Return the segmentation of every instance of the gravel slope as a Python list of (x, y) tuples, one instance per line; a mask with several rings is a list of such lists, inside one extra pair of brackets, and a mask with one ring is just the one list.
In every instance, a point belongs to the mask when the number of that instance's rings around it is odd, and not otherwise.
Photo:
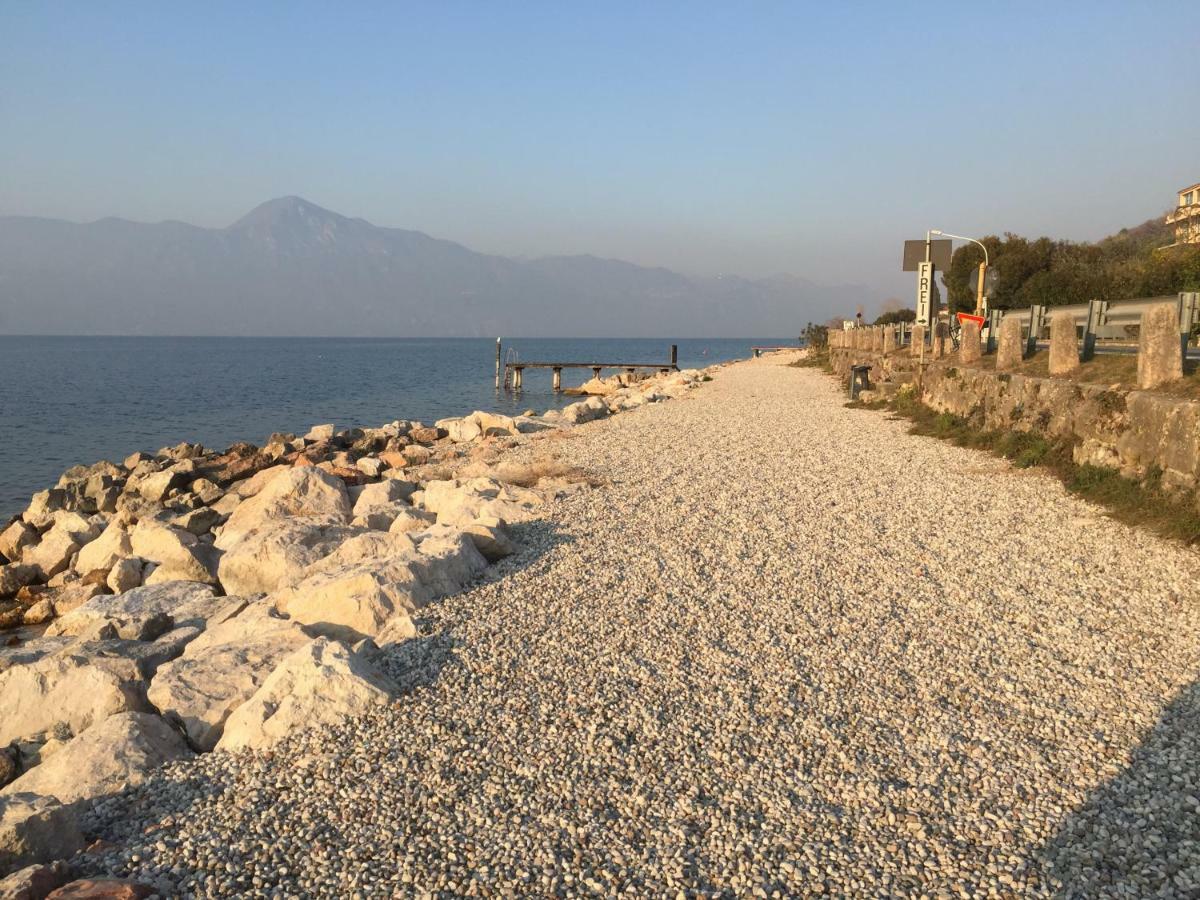
[(557, 504), (546, 521), (521, 527), (529, 552), (503, 565), (501, 578), (428, 609), (419, 636), (388, 662), (413, 689), (386, 714), (295, 738), (272, 756), (211, 756), (169, 768), (147, 786), (103, 805), (93, 826), (126, 848), (95, 859), (95, 866), (160, 881), (171, 893), (353, 896), (546, 894), (782, 896), (803, 893), (867, 896), (1073, 895), (1196, 896), (1200, 861), (1195, 703), (1189, 689), (1200, 670), (1200, 556), (1108, 521), (1044, 476), (1011, 470), (990, 457), (914, 436), (882, 414), (847, 409), (827, 377), (763, 360), (730, 367), (686, 397), (580, 428), (553, 449), (611, 483)]

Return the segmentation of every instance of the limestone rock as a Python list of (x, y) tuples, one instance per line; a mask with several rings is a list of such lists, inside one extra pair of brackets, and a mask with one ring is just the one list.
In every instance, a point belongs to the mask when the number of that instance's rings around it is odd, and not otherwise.
[(35, 567), (13, 563), (8, 565), (0, 566), (0, 599), (15, 595), (20, 589), (36, 582), (39, 574)]
[(333, 438), (336, 432), (336, 426), (332, 423), (313, 426), (308, 433), (304, 436), (305, 440), (314, 442), (327, 441)]
[(133, 552), (128, 531), (123, 523), (114, 519), (96, 539), (85, 544), (80, 551), (76, 564), (77, 571), (88, 572), (98, 569), (110, 570), (120, 559), (130, 556)]
[(37, 572), (41, 580), (47, 580), (68, 568), (72, 559), (81, 547), (81, 543), (69, 529), (55, 527), (46, 532), (37, 544), (26, 549), (22, 558), (23, 563), (33, 567)]
[(22, 515), (23, 520), (37, 530), (48, 527), (53, 521), (55, 512), (66, 509), (67, 493), (63, 488), (52, 488), (34, 494), (29, 505)]
[(158, 566), (145, 580), (147, 584), (158, 584), (175, 581), (192, 581), (210, 584), (217, 584), (217, 560), (212, 548), (199, 542), (194, 534), (154, 521), (142, 521), (131, 531), (130, 540), (134, 555)]
[(440, 420), (436, 423), (437, 428), (444, 429), (451, 441), (458, 443), (464, 443), (472, 441), (480, 437), (482, 432), (478, 424), (471, 417), (465, 418), (452, 418)]
[(96, 660), (69, 655), (46, 656), (28, 665), (13, 666), (0, 672), (0, 746), (23, 736), (48, 731), (63, 721), (76, 734), (117, 712), (146, 710), (141, 672), (135, 663), (121, 659), (108, 659), (98, 666)]
[(47, 635), (78, 635), (97, 625), (111, 624), (120, 632), (135, 633), (157, 617), (165, 614), (171, 618), (176, 626), (194, 624), (202, 627), (227, 601), (217, 596), (212, 586), (189, 581), (177, 581), (160, 584), (143, 586), (121, 594), (97, 596), (55, 621), (47, 630)]
[(156, 889), (150, 885), (126, 879), (105, 878), (79, 879), (67, 884), (48, 895), (46, 900), (138, 900), (156, 895)]
[(958, 353), (959, 361), (964, 364), (977, 364), (981, 358), (982, 350), (980, 339), (980, 331), (978, 323), (972, 320), (966, 320), (961, 323), (960, 342)]
[(0, 796), (0, 872), (7, 873), (26, 866), (70, 857), (84, 847), (84, 838), (74, 817), (69, 809), (52, 798), (25, 793)]
[(7, 795), (24, 791), (54, 797), (64, 804), (108, 795), (145, 781), (149, 771), (168, 761), (191, 755), (183, 738), (159, 716), (140, 712), (124, 712), (108, 717), (70, 740), (50, 757), (2, 790), (0, 794)]
[(323, 519), (298, 518), (269, 521), (247, 532), (222, 555), (218, 570), (220, 580), (226, 591), (235, 594), (268, 593), (298, 580), (306, 567), (326, 556), (345, 540), (359, 533), (360, 529), (330, 523)]
[(1175, 305), (1167, 303), (1151, 307), (1142, 314), (1139, 339), (1137, 367), (1138, 387), (1144, 390), (1152, 389), (1183, 378), (1181, 341), (1179, 331), (1178, 311)]
[(409, 533), (425, 529), (436, 522), (436, 515), (421, 509), (409, 507), (398, 511), (388, 527), (389, 533), (396, 534)]
[(57, 590), (53, 598), (54, 611), (56, 616), (63, 616), (75, 610), (93, 598), (107, 593), (105, 585), (98, 585), (93, 582), (80, 581)]
[(22, 622), (26, 625), (33, 625), (42, 624), (52, 619), (55, 614), (55, 609), (49, 598), (45, 598), (32, 605), (24, 612)]
[(38, 531), (23, 521), (18, 519), (12, 523), (0, 533), (0, 553), (11, 562), (19, 561), (25, 548), (35, 544), (39, 538)]
[(463, 527), (463, 531), (472, 541), (484, 558), (490, 562), (495, 562), (516, 552), (517, 548), (508, 535), (499, 519), (488, 518), (474, 521)]
[(42, 900), (57, 888), (64, 884), (68, 877), (66, 866), (60, 861), (52, 865), (35, 864), (16, 871), (6, 877), (0, 879), (0, 896), (9, 900)]
[(438, 524), (414, 536), (419, 539), (416, 569), (422, 583), (433, 596), (447, 596), (461, 591), (486, 569), (487, 562), (477, 549), (472, 539), (460, 530)]
[[(291, 467), (284, 465), (277, 465), (261, 470), (250, 478), (236, 484), (221, 500), (227, 500), (232, 497), (244, 500), (256, 495), (272, 481), (277, 477), (289, 471)], [(222, 510), (219, 504), (215, 507), (228, 514), (229, 510)]]
[(291, 469), (273, 478), (256, 494), (239, 505), (222, 528), (216, 542), (218, 548), (228, 550), (251, 530), (274, 520), (299, 516), (324, 519), (331, 524), (347, 523), (351, 516), (351, 506), (344, 482), (339, 478), (312, 466)]
[(258, 601), (234, 617), (211, 627), (187, 647), (182, 656), (162, 666), (151, 683), (147, 698), (165, 715), (181, 723), (191, 742), (197, 749), (207, 751), (215, 748), (229, 714), (254, 694), (281, 659), (310, 640), (297, 623), (271, 615), (267, 604)]
[(380, 477), (385, 468), (385, 464), (380, 458), (367, 456), (359, 459), (354, 463), (358, 469), (369, 477), (376, 478)]
[(407, 536), (370, 532), (348, 540), (334, 553), (306, 569), (303, 578), (294, 588), (276, 593), (271, 598), (278, 608), (297, 621), (309, 626), (316, 633), (351, 640), (375, 636), (394, 615), (405, 615), (428, 601), (429, 597), (418, 573), (419, 554), (413, 540)]
[(187, 483), (195, 470), (195, 464), (188, 459), (138, 479), (131, 479), (128, 485), (145, 499), (154, 502), (162, 502), (169, 496), (172, 490)]
[(1080, 365), (1076, 325), (1072, 316), (1066, 313), (1058, 313), (1051, 316), (1050, 330), (1049, 371), (1050, 376), (1066, 375), (1078, 369)]
[(462, 480), (433, 481), (426, 485), (422, 501), (426, 509), (436, 514), (438, 523), (464, 525), (481, 518), (496, 518), (506, 522), (521, 521), (529, 518), (533, 507), (542, 500), (534, 492), (512, 487), (488, 478), (473, 478)]
[(997, 371), (1009, 371), (1019, 366), (1022, 360), (1022, 332), (1020, 319), (1013, 315), (1003, 317), (1000, 324), (997, 344), (996, 367)]
[(355, 517), (362, 516), (381, 509), (392, 509), (396, 503), (406, 501), (417, 488), (415, 483), (400, 479), (387, 479), (380, 482), (363, 486), (354, 503), (352, 513)]
[(136, 557), (130, 557), (118, 561), (109, 572), (106, 581), (107, 586), (115, 593), (123, 593), (141, 585), (144, 561)]
[(317, 638), (284, 658), (250, 699), (235, 710), (226, 722), (218, 749), (265, 748), (273, 746), (295, 728), (333, 724), (390, 702), (395, 687), (365, 659), (340, 642)]

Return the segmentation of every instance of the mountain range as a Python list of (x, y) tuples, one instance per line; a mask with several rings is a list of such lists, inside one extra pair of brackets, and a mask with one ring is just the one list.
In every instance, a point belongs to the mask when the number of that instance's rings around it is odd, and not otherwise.
[(174, 221), (151, 224), (108, 218), (85, 224), (33, 217), (0, 217), (0, 334), (59, 334), (322, 336), (658, 336), (703, 337), (798, 334), (807, 320), (821, 320), (861, 302), (866, 289), (855, 285), (821, 286), (794, 276), (753, 279), (734, 276), (699, 277), (592, 256), (559, 256), (528, 260), (483, 254), (421, 232), (376, 226), (362, 219), (344, 217), (296, 196), (266, 202), (227, 228), (205, 228)]

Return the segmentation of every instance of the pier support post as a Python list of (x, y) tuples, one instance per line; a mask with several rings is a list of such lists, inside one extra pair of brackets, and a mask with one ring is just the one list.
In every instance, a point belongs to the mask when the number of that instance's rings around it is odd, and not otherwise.
[(677, 359), (677, 352), (678, 350), (677, 345), (673, 344), (670, 347), (670, 363), (672, 368), (678, 368)]
[(522, 390), (523, 376), (523, 367), (515, 367), (513, 371), (513, 390), (518, 391)]
[(562, 371), (561, 367), (554, 367), (552, 370), (552, 388), (554, 392), (561, 392), (561, 377)]
[(600, 379), (601, 367), (594, 366), (592, 367), (593, 375), (593, 379)]
[(495, 368), (495, 384), (496, 390), (499, 390), (501, 385), (501, 363), (502, 353), (501, 338), (498, 337), (496, 343)]

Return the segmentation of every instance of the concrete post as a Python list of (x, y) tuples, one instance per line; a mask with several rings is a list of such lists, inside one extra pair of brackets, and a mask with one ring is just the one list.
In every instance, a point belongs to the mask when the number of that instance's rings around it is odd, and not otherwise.
[(896, 328), (893, 326), (884, 326), (882, 340), (882, 352), (886, 354), (894, 352), (897, 346), (896, 333)]
[(1151, 307), (1143, 313), (1141, 319), (1137, 364), (1138, 386), (1142, 389), (1151, 389), (1179, 379), (1183, 376), (1181, 344), (1179, 335), (1178, 312), (1176, 304), (1162, 304)]
[(1076, 327), (1073, 317), (1067, 313), (1058, 313), (1051, 316), (1049, 362), (1049, 375), (1054, 376), (1068, 374), (1078, 369), (1080, 364), (1078, 341)]
[(962, 321), (960, 337), (960, 345), (958, 355), (960, 364), (973, 364), (980, 361), (982, 353), (979, 325), (972, 320)]
[(1022, 362), (1021, 331), (1021, 321), (1014, 315), (1004, 316), (999, 325), (996, 360), (996, 371), (1007, 371), (1015, 368)]
[(925, 338), (926, 330), (924, 325), (914, 324), (912, 328), (910, 344), (911, 352), (915, 355), (919, 355), (921, 347), (925, 342)]
[(946, 347), (948, 336), (948, 327), (946, 323), (940, 321), (935, 323), (933, 327), (931, 349), (933, 359), (942, 359), (946, 354)]

